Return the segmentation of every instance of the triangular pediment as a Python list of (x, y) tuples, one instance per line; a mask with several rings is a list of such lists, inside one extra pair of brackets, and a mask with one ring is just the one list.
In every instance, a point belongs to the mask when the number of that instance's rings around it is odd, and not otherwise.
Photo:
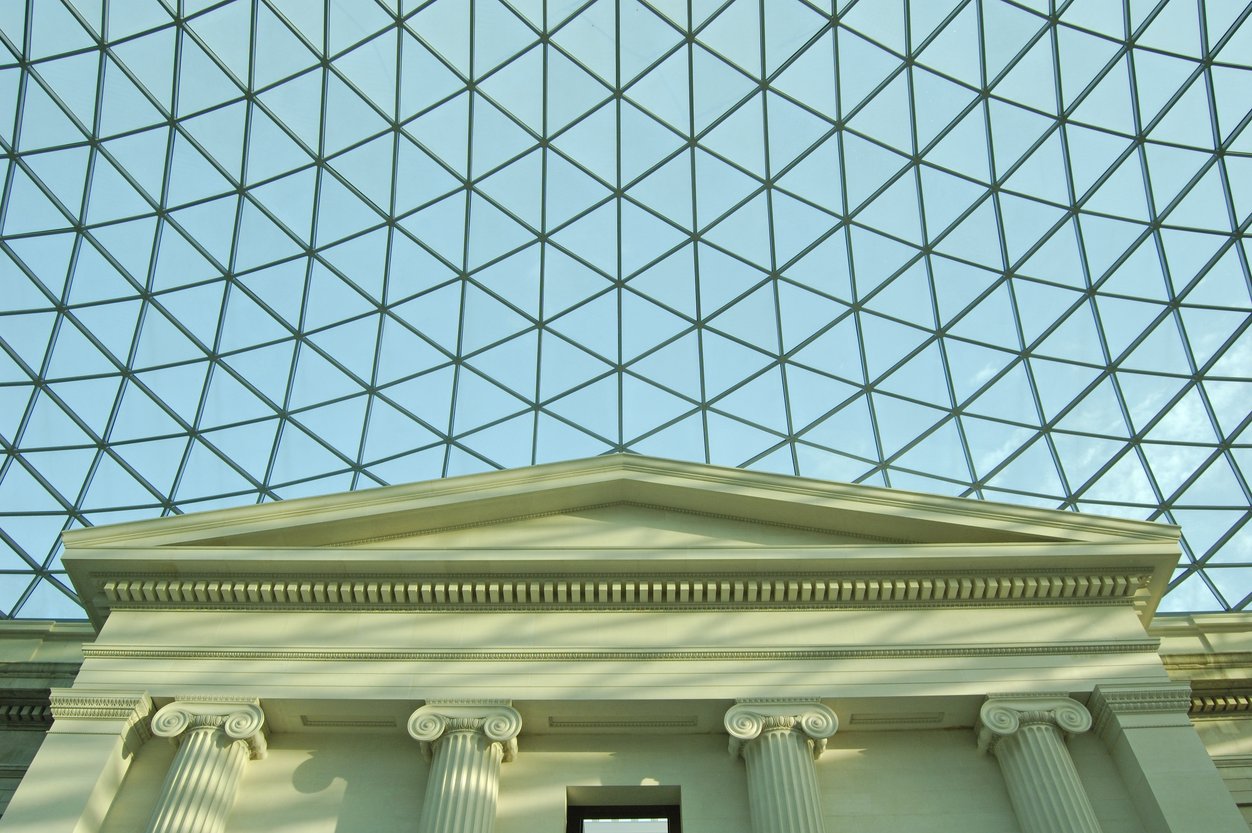
[(556, 547), (586, 549), (612, 548), (647, 549), (750, 547), (793, 548), (883, 541), (834, 530), (789, 526), (756, 519), (749, 520), (694, 511), (684, 511), (662, 506), (620, 502), (571, 509), (564, 511), (451, 528), (439, 528), (351, 542), (350, 547), (366, 549), (532, 549)]
[(161, 519), (67, 533), (67, 547), (378, 548), (455, 549), (489, 547), (657, 548), (735, 546), (806, 547), (857, 544), (994, 544), (1068, 542), (1174, 541), (1176, 527), (794, 477), (628, 455), (611, 456)]
[(410, 610), (612, 608), (847, 606), (890, 604), (1051, 604), (1061, 600), (1132, 604), (1149, 618), (1178, 558), (1177, 527), (626, 455), (589, 459), (66, 533), (64, 563), (92, 618), (100, 622), (115, 607)]

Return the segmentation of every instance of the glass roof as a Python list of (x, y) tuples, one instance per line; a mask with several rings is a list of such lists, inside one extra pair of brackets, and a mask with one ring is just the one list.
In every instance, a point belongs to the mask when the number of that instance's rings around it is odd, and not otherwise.
[(1252, 194), (1252, 6), (1185, 0), (924, 0), (514, 0), (17, 0), (0, 4), (0, 145), (4, 150), (0, 267), (0, 616), (81, 617), (59, 562), (61, 529), (624, 451), (833, 479), (1182, 524), (1185, 554), (1164, 610), (1244, 609), (1252, 593), (1249, 271)]

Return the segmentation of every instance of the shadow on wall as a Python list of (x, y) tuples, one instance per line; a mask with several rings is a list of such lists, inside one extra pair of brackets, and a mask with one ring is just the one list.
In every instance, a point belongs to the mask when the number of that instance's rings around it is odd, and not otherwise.
[[(346, 833), (413, 829), (425, 792), (427, 765), (411, 738), (349, 732), (318, 734), (275, 734), (269, 738), (269, 754), (263, 759), (248, 762), (238, 796), (228, 822), (230, 833)], [(103, 823), (99, 833), (133, 833), (146, 828), (177, 747), (173, 742), (154, 737), (139, 750)]]
[(248, 794), (242, 795), (231, 826), (240, 833), (273, 833), (278, 830), (321, 831), (328, 833), (351, 833), (368, 830), (409, 830), (416, 823), (424, 796), (428, 766), (411, 738), (353, 733), (286, 737), (275, 755), (275, 744), (271, 740), (270, 755), (262, 764), (270, 763), (276, 783), (270, 784), (252, 778), (262, 767), (249, 773)]

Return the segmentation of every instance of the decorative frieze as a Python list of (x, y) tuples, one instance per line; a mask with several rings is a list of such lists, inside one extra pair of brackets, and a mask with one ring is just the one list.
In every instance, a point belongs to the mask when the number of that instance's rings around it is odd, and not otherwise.
[(751, 700), (739, 702), (727, 712), (724, 723), (730, 737), (730, 754), (743, 757), (747, 768), (748, 795), (753, 827), (755, 833), (823, 833), (824, 825), (814, 763), (838, 727), (837, 717), (831, 709), (816, 701)]
[(429, 702), (415, 711), (408, 721), (408, 730), (431, 760), (426, 793), (418, 826), (419, 833), (490, 833), (495, 819), (501, 762), (513, 760), (517, 752), (516, 738), (521, 728), (521, 716), (505, 701), (475, 702)]
[(178, 739), (179, 748), (168, 773), (148, 827), (148, 833), (222, 833), (235, 800), (247, 760), (265, 756), (266, 746), (263, 733), (264, 714), (257, 702), (208, 698), (177, 700), (158, 711), (152, 720), (152, 733), (157, 736)]
[(100, 644), (83, 647), (85, 658), (163, 660), (218, 660), (272, 662), (555, 662), (642, 661), (703, 662), (791, 660), (808, 661), (883, 659), (913, 659), (1024, 656), (1097, 655), (1157, 652), (1158, 640), (1146, 638), (1108, 641), (989, 644), (941, 644), (882, 647), (843, 646), (754, 648), (694, 648), (530, 649), (523, 648), (454, 650), (425, 648), (396, 649), (290, 648), (243, 648)]
[(1100, 833), (1100, 827), (1065, 744), (1067, 735), (1088, 731), (1092, 726), (1091, 716), (1081, 704), (1063, 695), (992, 695), (982, 707), (977, 732), (979, 749), (995, 756), (1000, 765), (1014, 810), (1024, 833)]
[(1188, 715), (1192, 702), (1190, 686), (1186, 681), (1164, 681), (1150, 684), (1103, 684), (1096, 687), (1091, 696), (1089, 703), (1096, 734), (1111, 746), (1129, 718), (1137, 728), (1150, 728), (1154, 726), (1183, 726), (1189, 724)]
[(151, 701), (144, 695), (98, 691), (90, 689), (52, 689), (49, 696), (50, 704), (55, 719), (102, 720), (129, 719), (139, 715), (146, 717), (151, 709)]
[(1109, 603), (1135, 598), (1145, 592), (1152, 574), (1146, 567), (1099, 573), (994, 573), (862, 575), (747, 575), (735, 574), (638, 576), (608, 574), (576, 577), (562, 576), (365, 577), (348, 580), (320, 577), (211, 576), (195, 577), (147, 576), (109, 578), (101, 583), (104, 605), (112, 609), (384, 609), (388, 610), (499, 609), (743, 609), (920, 607), (1001, 604)]
[(61, 724), (101, 723), (102, 730), (112, 733), (113, 728), (109, 726), (108, 721), (119, 721), (117, 733), (128, 750), (133, 753), (150, 737), (149, 717), (152, 713), (153, 703), (145, 692), (123, 692), (85, 688), (52, 688), (49, 693), (49, 699), (55, 730)]

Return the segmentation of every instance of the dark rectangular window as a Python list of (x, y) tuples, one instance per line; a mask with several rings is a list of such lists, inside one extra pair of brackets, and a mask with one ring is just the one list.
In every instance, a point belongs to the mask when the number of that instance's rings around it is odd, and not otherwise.
[(601, 805), (597, 806), (568, 806), (567, 833), (681, 833), (681, 823), (678, 805)]

